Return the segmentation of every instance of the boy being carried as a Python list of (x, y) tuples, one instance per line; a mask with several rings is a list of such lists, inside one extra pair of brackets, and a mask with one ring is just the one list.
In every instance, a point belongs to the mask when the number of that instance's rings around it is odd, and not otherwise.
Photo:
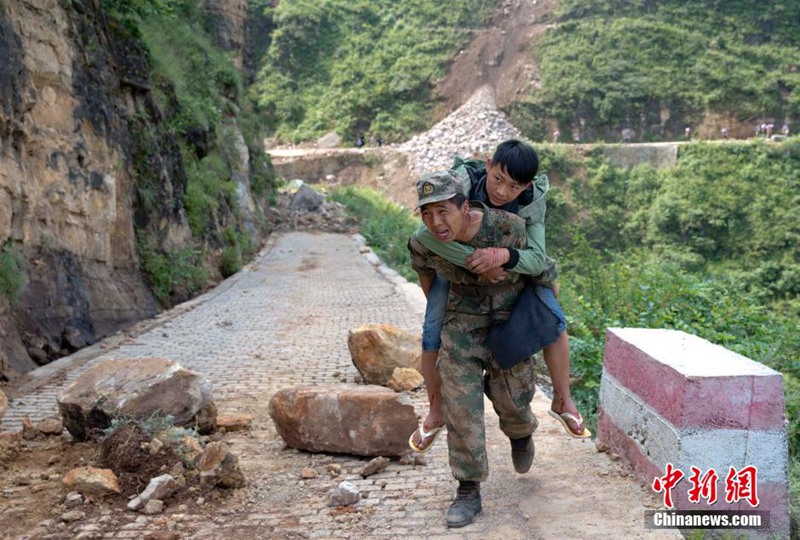
[[(502, 279), (506, 271), (536, 277), (535, 282), (549, 284), (549, 287), (537, 287), (537, 294), (560, 320), (558, 340), (544, 348), (543, 354), (553, 385), (553, 398), (550, 414), (560, 421), (568, 434), (574, 437), (590, 437), (591, 433), (584, 427), (582, 418), (571, 398), (569, 383), (570, 366), (568, 337), (565, 317), (556, 299), (557, 290), (555, 264), (545, 253), (545, 196), (550, 185), (545, 175), (537, 177), (539, 162), (537, 152), (527, 143), (512, 139), (499, 144), (492, 157), (484, 164), (476, 160), (456, 159), (452, 170), (462, 181), (461, 191), (470, 199), (482, 202), (490, 208), (504, 210), (524, 218), (527, 234), (527, 246), (522, 249), (495, 247), (476, 249), (458, 242), (446, 242), (439, 233), (421, 226), (414, 235), (423, 246), (452, 263), (477, 274), (483, 274), (495, 281)], [(436, 369), (449, 285), (446, 279), (438, 275), (429, 288), (422, 337), (422, 357), (421, 368), (429, 398), (430, 410), (420, 427), (410, 436), (409, 443), (414, 451), (425, 452), (430, 448), (445, 422), (440, 393), (441, 380)]]

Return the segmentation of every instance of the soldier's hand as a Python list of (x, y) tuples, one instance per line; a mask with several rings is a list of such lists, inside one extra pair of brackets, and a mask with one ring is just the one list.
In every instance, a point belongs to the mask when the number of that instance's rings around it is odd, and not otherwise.
[(510, 258), (510, 253), (508, 249), (504, 248), (481, 248), (476, 250), (466, 261), (467, 269), (475, 273), (482, 274), (494, 268), (497, 268), (508, 262)]
[(490, 270), (481, 275), (491, 283), (498, 283), (508, 278), (509, 273), (502, 268), (498, 267)]

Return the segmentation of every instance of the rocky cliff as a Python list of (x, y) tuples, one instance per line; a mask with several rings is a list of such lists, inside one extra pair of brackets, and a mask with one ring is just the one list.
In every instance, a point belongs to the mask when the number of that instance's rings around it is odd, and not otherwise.
[[(176, 113), (154, 99), (146, 49), (131, 33), (104, 12), (99, 0), (18, 0), (0, 3), (0, 124), (0, 269), (6, 275), (0, 276), (0, 375), (10, 379), (157, 312), (160, 306), (140, 269), (140, 238), (152, 239), (154, 249), (215, 248), (208, 238), (193, 238), (183, 205), (187, 182), (180, 145), (182, 135), (169, 128), (168, 119)], [(245, 227), (257, 242), (265, 229), (257, 223), (260, 209), (250, 194), (251, 160), (234, 113), (228, 113), (223, 128), (233, 132), (235, 163), (231, 164), (238, 202), (233, 208), (222, 208), (210, 225), (219, 229)], [(241, 47), (246, 1), (205, 1), (205, 5), (229, 36), (221, 40), (228, 51)], [(204, 136), (203, 145), (214, 145), (213, 137)]]

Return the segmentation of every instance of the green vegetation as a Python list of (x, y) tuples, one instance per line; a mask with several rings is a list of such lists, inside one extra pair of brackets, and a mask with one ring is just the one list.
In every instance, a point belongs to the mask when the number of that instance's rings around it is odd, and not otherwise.
[(225, 54), (214, 48), (201, 26), (201, 21), (183, 18), (163, 17), (151, 17), (143, 20), (139, 27), (150, 56), (157, 99), (164, 110), (170, 109), (176, 98), (179, 106), (171, 121), (172, 126), (177, 133), (189, 135), (192, 130), (203, 129), (214, 130), (219, 124), (224, 114), (233, 104), (231, 100), (241, 93), (241, 83), (232, 61)]
[(26, 275), (23, 254), (9, 242), (0, 249), (0, 296), (6, 297), (9, 301), (14, 302), (18, 297), (26, 283)]
[(174, 298), (187, 299), (201, 290), (208, 278), (208, 272), (203, 264), (202, 251), (189, 248), (178, 250), (168, 250), (158, 249), (152, 237), (140, 237), (137, 246), (140, 259), (140, 268), (148, 282), (154, 294), (162, 305), (167, 306), (174, 304)]
[(427, 127), (426, 119), (436, 79), (442, 75), (445, 62), (469, 39), (470, 31), (483, 25), (497, 4), (497, 0), (454, 0), (445, 6), (429, 0), (411, 0), (400, 2), (385, 0), (294, 0), (281, 2), (266, 11), (275, 27), (257, 82), (253, 88), (253, 96), (280, 138), (293, 141), (313, 139), (333, 129), (350, 142), (360, 133), (379, 133), (388, 141), (397, 140)]
[(351, 186), (335, 188), (330, 194), (331, 199), (345, 205), (350, 213), (358, 219), (360, 232), (366, 239), (371, 247), (381, 259), (408, 280), (416, 282), (416, 273), (410, 268), (410, 258), (406, 242), (417, 226), (417, 219), (404, 208), (387, 200), (375, 190)]
[[(674, 138), (682, 134), (684, 126), (694, 124), (708, 111), (729, 114), (743, 122), (753, 118), (772, 118), (779, 124), (783, 119), (800, 118), (800, 37), (795, 24), (800, 16), (800, 4), (791, 0), (777, 0), (767, 3), (737, 1), (701, 0), (691, 2), (598, 0), (593, 2), (578, 0), (560, 0), (554, 19), (554, 25), (532, 49), (541, 73), (541, 88), (510, 108), (513, 119), (533, 138), (543, 139), (544, 127), (536, 118), (548, 117), (557, 118), (562, 128), (580, 129), (583, 139), (618, 140), (621, 127), (630, 127), (646, 139)], [(671, 114), (662, 127), (662, 109), (669, 109)]]

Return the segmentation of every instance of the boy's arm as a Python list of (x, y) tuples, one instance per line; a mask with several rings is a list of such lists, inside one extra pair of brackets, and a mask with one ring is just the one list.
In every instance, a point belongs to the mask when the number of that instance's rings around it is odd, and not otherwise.
[[(540, 222), (526, 224), (527, 240), (527, 248), (522, 250), (515, 250), (517, 257), (506, 248), (491, 248), (477, 249), (455, 242), (441, 242), (433, 236), (423, 223), (419, 226), (413, 237), (428, 249), (452, 263), (476, 272), (474, 264), (470, 265), (466, 262), (474, 253), (476, 257), (483, 257), (490, 250), (502, 250), (509, 254), (508, 263), (503, 266), (506, 270), (521, 274), (534, 276), (534, 281), (543, 285), (549, 286), (557, 279), (557, 269), (554, 261), (545, 255), (544, 224)], [(480, 273), (484, 273), (490, 269), (500, 265), (492, 265)], [(516, 261), (513, 265), (509, 263)]]
[(504, 269), (520, 274), (536, 276), (546, 270), (552, 261), (546, 256), (545, 245), (544, 224), (540, 222), (526, 224), (527, 242), (525, 249), (491, 248), (476, 249), (474, 254), (466, 261), (468, 269), (474, 272), (481, 273), (502, 265)]

